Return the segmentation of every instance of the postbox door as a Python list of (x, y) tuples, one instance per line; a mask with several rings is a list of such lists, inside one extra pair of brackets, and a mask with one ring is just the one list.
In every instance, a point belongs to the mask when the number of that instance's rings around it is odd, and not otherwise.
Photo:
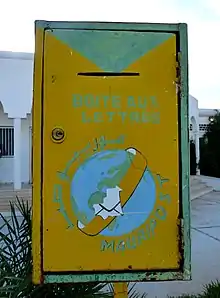
[(79, 272), (127, 270), (161, 270), (178, 269), (180, 265), (179, 236), (178, 222), (180, 201), (179, 194), (179, 162), (178, 99), (176, 85), (176, 35), (171, 33), (123, 31), (54, 29), (46, 30), (44, 42), (43, 106), (42, 114), (43, 166), (42, 186), (43, 216), (43, 269), (48, 272)]

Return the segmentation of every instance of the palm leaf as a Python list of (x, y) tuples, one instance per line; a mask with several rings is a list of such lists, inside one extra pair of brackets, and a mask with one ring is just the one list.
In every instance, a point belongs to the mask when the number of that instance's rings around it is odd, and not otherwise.
[[(31, 247), (32, 225), (32, 211), (30, 206), (22, 200), (17, 199), (16, 203), (10, 203), (10, 217), (7, 218), (0, 214), (0, 218), (2, 223), (0, 227), (0, 297), (3, 298), (55, 298), (78, 298), (85, 297), (89, 298), (96, 297), (113, 297), (114, 292), (112, 285), (108, 285), (105, 283), (99, 283), (63, 284), (48, 284), (35, 286), (32, 282), (32, 260)], [(135, 283), (129, 287), (128, 296), (131, 298), (145, 298), (146, 294), (140, 295), (135, 289)]]
[[(17, 199), (16, 203), (10, 203), (10, 217), (7, 218), (0, 214), (0, 218), (2, 223), (0, 227), (0, 298), (25, 298), (29, 297), (36, 298), (51, 298), (55, 297), (58, 298), (89, 297), (112, 297), (112, 293), (106, 291), (106, 284), (95, 283), (75, 284), (69, 284), (53, 285), (49, 284), (36, 286), (32, 284), (32, 263), (31, 246), (32, 216), (31, 207), (25, 201)], [(17, 214), (16, 210), (18, 211), (19, 215)]]

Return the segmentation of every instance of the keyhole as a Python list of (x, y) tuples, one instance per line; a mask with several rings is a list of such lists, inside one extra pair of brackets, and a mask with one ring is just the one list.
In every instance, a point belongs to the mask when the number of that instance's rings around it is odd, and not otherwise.
[(55, 143), (56, 142), (60, 143), (61, 142), (64, 140), (65, 134), (64, 130), (61, 128), (57, 128), (59, 127), (55, 128), (52, 130), (52, 135), (51, 133), (52, 139)]

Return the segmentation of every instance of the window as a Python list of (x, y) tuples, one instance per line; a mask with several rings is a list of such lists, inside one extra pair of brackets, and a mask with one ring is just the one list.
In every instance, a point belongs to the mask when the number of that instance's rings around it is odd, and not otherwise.
[(190, 124), (190, 131), (192, 131), (192, 124)]
[(14, 128), (12, 127), (0, 127), (0, 144), (1, 156), (7, 157), (11, 157), (14, 156)]
[(208, 125), (209, 124), (199, 124), (199, 130), (205, 132), (207, 131)]

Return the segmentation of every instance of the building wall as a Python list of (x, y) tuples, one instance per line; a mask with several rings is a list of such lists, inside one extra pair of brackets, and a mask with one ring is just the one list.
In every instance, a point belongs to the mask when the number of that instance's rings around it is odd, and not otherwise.
[(199, 131), (199, 121), (200, 121), (199, 117), (198, 100), (192, 96), (190, 94), (189, 97), (189, 115), (190, 133), (190, 139), (194, 139), (193, 132), (194, 130), (194, 134)]
[[(13, 157), (4, 157), (0, 158), (0, 183), (12, 182), (13, 180)], [(0, 107), (0, 127), (11, 126), (12, 128), (13, 124), (13, 119), (9, 119), (7, 114), (4, 113), (2, 105)]]
[[(31, 120), (29, 115), (26, 119), (22, 119), (21, 122), (21, 177), (21, 181), (25, 183), (28, 183), (30, 179), (30, 136), (29, 129), (31, 125)], [(14, 178), (13, 176), (14, 170), (13, 172), (14, 164), (14, 158), (12, 157), (3, 157), (1, 158), (0, 159), (0, 183), (12, 183)], [(13, 119), (8, 118), (8, 115), (3, 112), (1, 108), (0, 110), (0, 127), (4, 127), (6, 126), (13, 127)]]
[(31, 154), (30, 145), (30, 129), (31, 123), (29, 117), (26, 119), (22, 119), (21, 124), (21, 135), (22, 139), (21, 158), (21, 165), (22, 163), (21, 170), (21, 181), (26, 183), (30, 181), (30, 152)]
[(29, 117), (27, 115), (31, 113), (32, 105), (33, 81), (33, 54), (29, 53), (0, 52), (0, 99), (4, 112), (1, 112), (0, 117), (0, 126), (4, 126), (7, 125), (13, 127), (16, 132), (14, 140), (15, 144), (14, 151), (17, 153), (13, 156), (0, 158), (0, 182), (4, 183), (7, 182), (13, 182), (15, 188), (19, 189), (21, 186), (21, 182), (29, 182), (30, 178), (30, 137), (29, 128), (31, 124)]
[(193, 139), (193, 121), (196, 125), (195, 129), (197, 133), (198, 132), (200, 138), (205, 134), (207, 127), (207, 126), (209, 123), (209, 117), (211, 117), (215, 115), (217, 110), (213, 109), (199, 109), (198, 104), (198, 100), (192, 96), (190, 94), (189, 99), (189, 114), (190, 134), (190, 139)]
[(27, 53), (18, 53), (4, 52), (0, 52), (0, 101), (4, 108), (4, 112), (8, 114), (10, 118), (17, 118), (15, 117), (25, 118), (27, 113), (31, 113), (32, 102), (33, 68), (33, 54)]

